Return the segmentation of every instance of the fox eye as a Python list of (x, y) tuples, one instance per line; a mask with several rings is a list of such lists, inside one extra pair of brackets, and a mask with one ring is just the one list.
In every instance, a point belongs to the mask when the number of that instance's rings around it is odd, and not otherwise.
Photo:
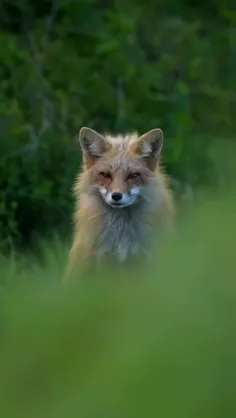
[(140, 174), (139, 172), (132, 172), (134, 173), (129, 173), (128, 178), (130, 179), (138, 177)]
[(105, 178), (111, 178), (111, 174), (108, 172), (100, 172), (100, 175), (104, 177)]

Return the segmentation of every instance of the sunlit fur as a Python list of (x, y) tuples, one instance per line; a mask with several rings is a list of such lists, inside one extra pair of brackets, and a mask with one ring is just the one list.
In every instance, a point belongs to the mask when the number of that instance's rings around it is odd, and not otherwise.
[[(74, 216), (75, 224), (74, 239), (70, 254), (69, 272), (84, 261), (96, 261), (105, 259), (111, 256), (120, 263), (135, 255), (144, 257), (148, 255), (152, 238), (159, 238), (169, 225), (172, 218), (174, 206), (171, 192), (168, 187), (167, 178), (160, 165), (158, 151), (156, 156), (149, 153), (151, 134), (140, 141), (138, 134), (134, 134), (112, 136), (104, 135), (104, 140), (97, 143), (89, 140), (85, 144), (87, 148), (83, 148), (83, 169), (78, 175), (74, 187), (74, 193), (76, 198), (77, 206)], [(122, 201), (120, 206), (115, 207), (115, 202), (111, 202), (111, 195), (114, 191), (122, 193)], [(110, 173), (109, 177), (104, 177), (104, 173)], [(132, 173), (139, 173), (136, 177), (132, 177)]]

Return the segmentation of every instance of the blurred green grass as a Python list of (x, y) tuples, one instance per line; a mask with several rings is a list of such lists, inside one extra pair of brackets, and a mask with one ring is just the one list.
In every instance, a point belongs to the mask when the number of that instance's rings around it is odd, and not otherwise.
[(138, 271), (130, 270), (125, 273), (105, 266), (99, 274), (68, 286), (62, 285), (67, 249), (57, 240), (49, 245), (43, 244), (40, 262), (30, 256), (1, 260), (0, 312), (0, 416), (4, 418), (68, 418), (72, 417), (121, 418), (181, 417), (192, 418), (234, 417), (236, 412), (235, 388), (236, 368), (236, 347), (235, 332), (236, 326), (235, 282), (236, 260), (235, 254), (236, 242), (235, 226), (236, 196), (232, 193), (213, 195), (192, 208), (178, 224), (175, 234), (158, 249), (152, 262)]

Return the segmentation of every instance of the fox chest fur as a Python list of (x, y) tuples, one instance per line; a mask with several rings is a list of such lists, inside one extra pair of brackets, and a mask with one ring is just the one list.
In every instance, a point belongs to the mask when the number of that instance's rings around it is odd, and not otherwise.
[(101, 222), (96, 242), (96, 257), (99, 259), (108, 256), (121, 262), (125, 261), (130, 257), (139, 255), (144, 255), (148, 250), (150, 241), (151, 227), (150, 223), (143, 219), (144, 214), (139, 212), (137, 213), (130, 208), (114, 211), (108, 211), (101, 216)]

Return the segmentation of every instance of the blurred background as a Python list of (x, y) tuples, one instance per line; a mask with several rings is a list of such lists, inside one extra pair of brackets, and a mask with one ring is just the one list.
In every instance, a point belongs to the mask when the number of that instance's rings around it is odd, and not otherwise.
[[(236, 418), (236, 322), (235, 250), (236, 246), (236, 136), (236, 5), (230, 0), (187, 1), (91, 0), (1, 0), (0, 6), (0, 418)], [(73, 206), (72, 185), (81, 162), (81, 154), (75, 139), (77, 130), (84, 125), (100, 131), (122, 132), (137, 130), (142, 133), (156, 127), (163, 128), (165, 139), (163, 161), (170, 175), (180, 217), (175, 234), (157, 250), (147, 268), (123, 272), (105, 269), (68, 288), (61, 287), (71, 236)]]
[(225, 175), (215, 167), (222, 158), (222, 145), (233, 146), (235, 140), (236, 72), (236, 15), (235, 8), (230, 0), (208, 0), (203, 4), (193, 0), (160, 1), (116, 0), (50, 0), (32, 1), (2, 0), (0, 7), (0, 250), (32, 247), (36, 237), (49, 235), (55, 229), (64, 234), (71, 231), (71, 215), (73, 208), (71, 187), (81, 159), (79, 148), (74, 136), (81, 126), (86, 125), (99, 131), (123, 132), (137, 130), (142, 133), (155, 127), (161, 127), (165, 135), (164, 162), (172, 178), (172, 185), (177, 198), (187, 195), (192, 200), (197, 189), (206, 187), (212, 191), (231, 180), (229, 161), (224, 161)]

